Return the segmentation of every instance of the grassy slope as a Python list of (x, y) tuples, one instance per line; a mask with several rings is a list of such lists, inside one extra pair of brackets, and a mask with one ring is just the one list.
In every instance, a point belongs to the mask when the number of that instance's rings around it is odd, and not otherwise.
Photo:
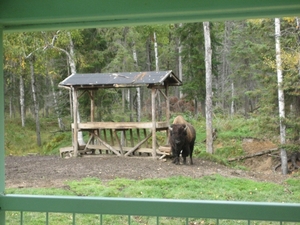
[[(288, 179), (284, 184), (276, 184), (264, 182), (257, 182), (244, 179), (230, 178), (225, 178), (217, 175), (195, 179), (184, 177), (173, 177), (165, 179), (148, 179), (136, 181), (125, 179), (117, 179), (105, 184), (95, 178), (87, 178), (80, 181), (73, 181), (66, 183), (69, 189), (59, 189), (55, 188), (49, 189), (7, 189), (6, 193), (31, 194), (66, 195), (116, 197), (164, 198), (183, 199), (199, 199), (222, 200), (255, 201), (278, 202), (300, 202), (300, 181), (296, 177)], [(42, 139), (43, 145), (40, 147), (36, 146), (35, 125), (33, 120), (26, 120), (26, 129), (22, 128), (17, 120), (6, 120), (5, 127), (5, 145), (7, 154), (18, 155), (25, 155), (29, 153), (50, 154), (57, 154), (60, 147), (71, 145), (71, 132), (57, 132), (57, 125), (55, 119), (42, 119)], [(195, 126), (197, 134), (197, 142), (195, 148), (195, 154), (199, 157), (204, 157), (221, 162), (226, 163), (226, 158), (243, 154), (241, 147), (241, 137), (253, 137), (258, 134), (257, 121), (253, 120), (233, 119), (235, 120), (215, 119), (215, 126), (218, 130), (218, 138), (215, 144), (218, 148), (213, 156), (205, 154), (205, 143), (202, 142), (205, 138), (205, 122), (202, 117), (197, 121), (191, 121)], [(26, 220), (32, 221), (32, 224), (40, 224), (45, 218), (39, 214), (29, 213), (24, 216)], [(98, 216), (93, 215), (77, 217), (80, 224), (92, 223), (99, 220)], [(60, 215), (52, 218), (55, 224), (64, 224), (71, 219), (66, 215)], [(20, 219), (20, 214), (11, 212), (7, 217), (8, 224), (13, 224)], [(112, 220), (114, 224), (123, 224), (120, 218), (108, 217), (106, 220), (108, 225)], [(140, 222), (136, 224), (151, 223), (151, 219), (140, 218)], [(223, 224), (235, 224), (235, 222), (229, 222)], [(215, 223), (206, 222), (201, 224), (213, 224)], [(171, 224), (182, 224), (178, 223), (173, 221)], [(116, 222), (119, 218), (121, 222)], [(168, 224), (168, 220), (163, 224)]]

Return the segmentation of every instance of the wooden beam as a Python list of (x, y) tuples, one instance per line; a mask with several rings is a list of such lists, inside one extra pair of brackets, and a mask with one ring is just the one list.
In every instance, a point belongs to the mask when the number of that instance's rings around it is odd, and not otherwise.
[(140, 142), (129, 151), (124, 155), (127, 156), (136, 150), (144, 143), (152, 136), (152, 133), (150, 133), (145, 139)]
[(156, 92), (157, 90), (154, 88), (152, 88), (151, 91), (151, 95), (152, 111), (152, 149), (153, 149), (152, 153), (152, 157), (155, 158), (156, 156), (156, 106), (155, 102)]
[[(87, 123), (79, 123), (78, 125), (78, 129), (80, 130), (99, 129), (152, 129), (153, 125), (153, 122), (89, 122)], [(168, 122), (155, 122), (155, 125), (157, 129), (163, 129), (168, 128)], [(72, 124), (72, 127), (74, 127), (74, 124)]]
[(94, 101), (94, 93), (92, 90), (88, 93), (90, 93), (91, 109), (90, 115), (91, 119), (91, 122), (95, 121), (94, 120), (94, 113), (95, 109), (94, 111), (95, 106)]
[(116, 130), (113, 130), (113, 131), (115, 138), (117, 141), (120, 148), (121, 155), (122, 155), (123, 157), (124, 153), (123, 149), (122, 144), (117, 134)]
[(73, 123), (74, 125), (72, 130), (73, 132), (73, 145), (74, 153), (73, 157), (77, 157), (78, 151), (78, 144), (79, 146), (78, 139), (78, 113), (77, 115), (78, 107), (77, 90), (73, 87), (72, 87), (73, 105), (73, 116), (74, 120)]
[(98, 141), (110, 150), (116, 154), (116, 155), (121, 156), (121, 154), (115, 149), (107, 143), (100, 138), (100, 137), (95, 135)]

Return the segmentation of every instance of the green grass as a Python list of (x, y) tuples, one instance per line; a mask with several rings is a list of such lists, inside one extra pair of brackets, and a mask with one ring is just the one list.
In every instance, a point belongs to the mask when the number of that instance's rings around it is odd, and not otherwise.
[(133, 180), (120, 178), (104, 183), (100, 180), (96, 178), (86, 178), (79, 181), (66, 181), (67, 189), (51, 188), (28, 188), (18, 189), (10, 188), (5, 191), (9, 194), (35, 194), (58, 195), (96, 196), (107, 197), (123, 197), (146, 198), (188, 199), (209, 200), (251, 201), (262, 202), (300, 202), (300, 191), (299, 187), (300, 183), (299, 179), (295, 178), (287, 179), (284, 184), (278, 184), (267, 182), (258, 182), (251, 180), (240, 178), (227, 178), (217, 174), (212, 176), (206, 176), (198, 179), (187, 177), (178, 176), (161, 179), (153, 179)]
[[(246, 179), (232, 178), (226, 178), (219, 175), (208, 176), (197, 179), (186, 177), (173, 177), (162, 179), (155, 179), (133, 180), (119, 178), (105, 183), (96, 178), (86, 178), (79, 181), (67, 181), (64, 188), (25, 188), (21, 189), (15, 188), (10, 188), (5, 191), (9, 194), (25, 194), (58, 195), (92, 196), (113, 197), (157, 198), (180, 199), (219, 200), (242, 201), (275, 202), (300, 202), (300, 189), (299, 172), (282, 184), (277, 184), (265, 182), (258, 182)], [(258, 120), (254, 118), (246, 120), (242, 118), (229, 119), (215, 116), (214, 121), (214, 126), (218, 131), (218, 139), (214, 142), (215, 148), (215, 155), (207, 154), (205, 148), (205, 119), (200, 116), (197, 120), (191, 119), (190, 122), (195, 126), (197, 137), (194, 153), (194, 157), (198, 157), (226, 165), (228, 165), (227, 158), (239, 156), (244, 154), (242, 147), (242, 138), (249, 137), (257, 138), (259, 134)], [(36, 144), (35, 121), (31, 119), (26, 119), (26, 127), (22, 128), (19, 119), (5, 120), (5, 147), (7, 155), (25, 155), (29, 153), (37, 153), (42, 155), (53, 154), (58, 154), (59, 148), (71, 145), (71, 131), (62, 132), (58, 132), (57, 122), (55, 118), (41, 118), (41, 130), (42, 146), (38, 147)], [(128, 216), (120, 216), (104, 215), (101, 219), (99, 215), (76, 215), (76, 220), (77, 224), (99, 224), (99, 220), (103, 220), (103, 224), (127, 224), (128, 220)], [(49, 213), (49, 224), (72, 224), (72, 214)], [(46, 213), (38, 213), (24, 212), (23, 217), (26, 224), (44, 224)], [(133, 217), (131, 219), (131, 224), (156, 224), (157, 217)], [(7, 212), (7, 224), (18, 224), (21, 216), (20, 212)], [(160, 224), (185, 224), (185, 220), (181, 219), (167, 218), (160, 218)], [(197, 219), (189, 221), (189, 224), (216, 224), (216, 220)], [(247, 221), (232, 221), (222, 220), (219, 224), (248, 224)], [(250, 224), (279, 224), (270, 222), (253, 222)], [(68, 128), (68, 122), (65, 122)]]
[[(197, 179), (187, 177), (179, 176), (161, 179), (155, 179), (133, 180), (120, 178), (107, 182), (103, 182), (97, 178), (85, 178), (79, 181), (67, 181), (64, 188), (25, 188), (21, 189), (13, 188), (6, 189), (6, 194), (28, 194), (51, 195), (67, 195), (88, 196), (138, 198), (153, 198), (176, 199), (213, 200), (243, 201), (300, 203), (300, 188), (299, 190), (300, 181), (297, 177), (288, 179), (282, 184), (278, 184), (266, 182), (258, 182), (241, 178), (227, 178), (217, 174), (211, 176), (207, 176)], [(50, 224), (72, 224), (72, 214), (49, 213)], [(25, 224), (41, 224), (45, 219), (45, 213), (38, 213), (26, 212), (23, 216)], [(75, 216), (77, 224), (99, 224), (100, 215), (84, 215), (80, 214)], [(102, 215), (103, 224), (127, 224), (128, 220), (128, 216), (122, 216)], [(156, 224), (156, 217), (133, 217), (131, 219), (131, 224)], [(20, 212), (7, 212), (7, 224), (17, 224), (20, 218)], [(185, 224), (185, 220), (176, 218), (160, 218), (160, 224)], [(190, 220), (197, 224), (216, 224), (214, 220), (200, 219)], [(238, 221), (222, 220), (222, 224), (248, 224), (244, 221)], [(253, 222), (250, 224), (278, 224), (270, 222)]]

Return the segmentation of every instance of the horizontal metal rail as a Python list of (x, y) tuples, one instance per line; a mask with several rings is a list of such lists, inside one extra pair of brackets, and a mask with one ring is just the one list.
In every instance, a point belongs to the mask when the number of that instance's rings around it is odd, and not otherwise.
[(126, 198), (83, 197), (71, 196), (25, 195), (0, 195), (0, 211), (43, 212), (94, 214), (127, 215), (152, 216), (161, 217), (202, 218), (239, 220), (258, 220), (271, 221), (294, 222), (300, 222), (300, 203), (277, 203), (255, 202), (218, 201), (188, 200), (162, 199)]

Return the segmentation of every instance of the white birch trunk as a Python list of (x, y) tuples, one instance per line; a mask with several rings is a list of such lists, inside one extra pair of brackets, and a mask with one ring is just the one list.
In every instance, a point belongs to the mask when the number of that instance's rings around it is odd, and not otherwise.
[[(279, 107), (280, 127), (280, 139), (281, 145), (284, 145), (286, 141), (286, 128), (284, 123), (285, 115), (285, 107), (284, 92), (282, 88), (283, 77), (282, 72), (281, 59), (280, 38), (281, 34), (280, 27), (280, 20), (279, 18), (275, 18), (275, 38), (276, 58), (277, 71), (278, 91), (278, 101)], [(288, 174), (287, 156), (286, 150), (282, 146), (281, 149), (281, 162), (283, 176), (284, 175)]]
[(25, 127), (25, 99), (24, 84), (24, 80), (23, 76), (20, 76), (20, 81), (19, 85), (20, 89), (20, 101), (21, 119), (22, 127)]
[(51, 75), (49, 76), (52, 90), (52, 94), (54, 102), (54, 106), (58, 121), (59, 128), (60, 130), (64, 130), (65, 128), (61, 117), (60, 116), (59, 108), (58, 106), (57, 97), (55, 92), (54, 83), (52, 78)]
[(36, 129), (37, 145), (40, 146), (41, 146), (40, 126), (39, 119), (39, 105), (37, 99), (36, 89), (36, 85), (34, 73), (34, 68), (33, 61), (34, 60), (30, 59), (30, 63), (31, 79), (32, 94), (34, 106), (34, 110), (36, 125)]
[[(141, 93), (140, 87), (138, 87), (136, 88), (137, 102), (137, 110), (136, 108), (137, 116), (137, 122), (140, 122), (141, 120), (141, 95), (140, 91)], [(133, 57), (136, 69), (138, 68), (138, 62), (136, 50), (135, 46), (135, 42), (133, 42)]]
[[(182, 70), (182, 55), (181, 57), (182, 49), (181, 40), (179, 40), (178, 53), (178, 70), (179, 74), (178, 75), (180, 80), (182, 81), (183, 77)], [(179, 93), (179, 98), (182, 98), (183, 95), (181, 89)], [(181, 24), (180, 22), (179, 27), (182, 27), (182, 23)]]
[(70, 32), (67, 32), (69, 38), (70, 46), (70, 51), (68, 55), (69, 59), (70, 69), (71, 69), (71, 73), (74, 74), (76, 73), (76, 64), (75, 59), (74, 44), (72, 39), (71, 34)]
[[(68, 55), (70, 68), (71, 72), (71, 74), (75, 74), (76, 72), (76, 64), (75, 59), (74, 44), (70, 32), (67, 32), (67, 34), (69, 38), (70, 47), (70, 51)], [(85, 141), (84, 141), (82, 132), (80, 131), (78, 131), (78, 143), (81, 147), (82, 146), (86, 145)], [(77, 123), (80, 123), (79, 104), (78, 102), (77, 111)]]
[(234, 107), (235, 103), (234, 99), (235, 95), (235, 90), (234, 83), (232, 80), (231, 85), (231, 94), (232, 92), (231, 99), (231, 110), (230, 111), (231, 117), (233, 117), (235, 112)]
[[(159, 71), (159, 67), (158, 52), (158, 48), (157, 41), (156, 32), (153, 33), (154, 40), (154, 44), (155, 58), (156, 71)], [(161, 102), (160, 95), (157, 96), (158, 102), (158, 108), (157, 106), (158, 114), (158, 120), (161, 120), (162, 114), (161, 106)]]
[(156, 71), (159, 71), (158, 58), (158, 50), (157, 43), (156, 32), (153, 33), (154, 40), (154, 44), (155, 58)]
[(212, 122), (212, 53), (211, 44), (210, 31), (209, 22), (203, 22), (204, 33), (205, 41), (205, 58), (206, 78), (206, 151), (211, 154), (214, 152), (213, 147), (213, 142), (212, 133), (213, 129)]

